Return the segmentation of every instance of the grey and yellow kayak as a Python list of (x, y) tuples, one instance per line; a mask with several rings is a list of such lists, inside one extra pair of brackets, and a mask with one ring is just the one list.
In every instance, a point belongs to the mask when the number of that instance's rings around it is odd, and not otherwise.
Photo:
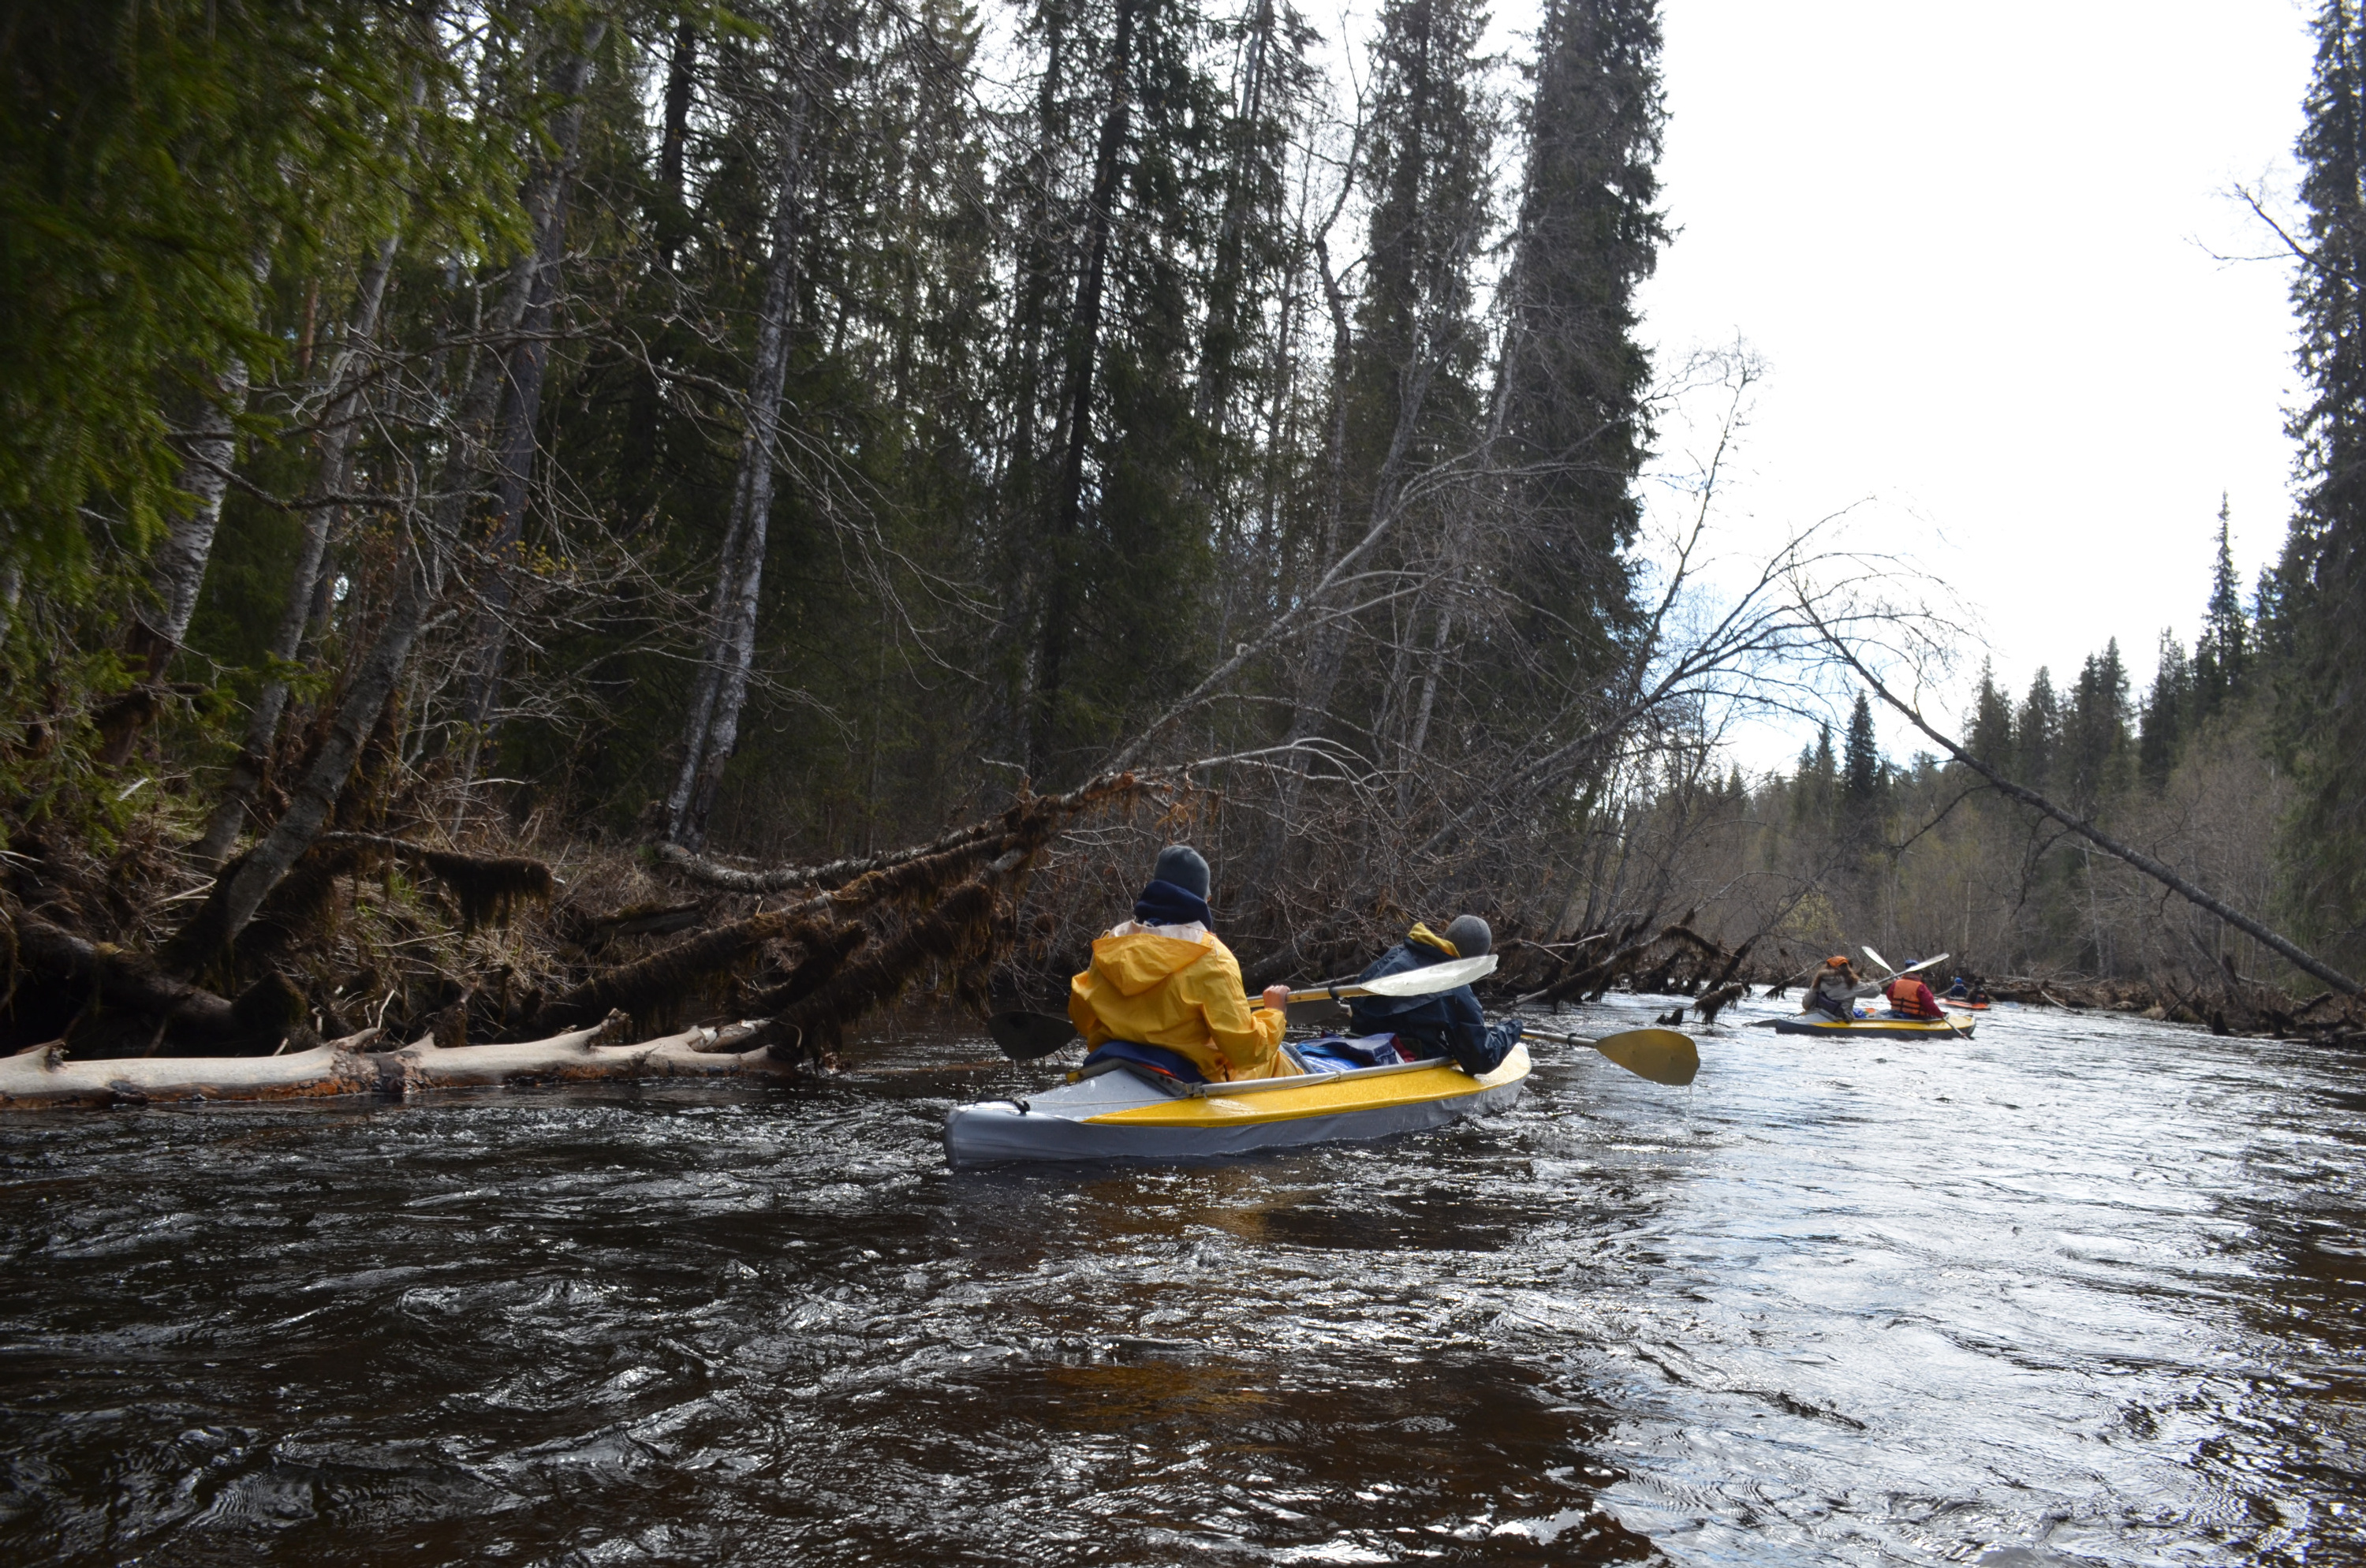
[(1835, 1020), (1816, 1015), (1801, 1015), (1767, 1021), (1765, 1025), (1780, 1034), (1828, 1037), (1911, 1038), (1963, 1039), (1971, 1036), (1977, 1023), (1974, 1019), (1918, 1020), (1891, 1016), (1877, 1016), (1850, 1021)]
[(1532, 1066), (1527, 1049), (1519, 1044), (1494, 1070), (1475, 1077), (1450, 1062), (1432, 1060), (1232, 1083), (1182, 1086), (1120, 1063), (1031, 1096), (964, 1104), (949, 1114), (943, 1137), (950, 1164), (964, 1167), (1025, 1160), (1189, 1160), (1334, 1141), (1368, 1140), (1441, 1126), (1467, 1115), (1501, 1109), (1516, 1099)]

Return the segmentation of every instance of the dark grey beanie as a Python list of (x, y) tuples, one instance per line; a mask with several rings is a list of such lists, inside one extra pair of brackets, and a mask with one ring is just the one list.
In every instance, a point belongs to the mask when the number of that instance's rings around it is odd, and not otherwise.
[(1475, 915), (1465, 914), (1453, 919), (1440, 934), (1454, 946), (1459, 957), (1470, 958), (1487, 954), (1492, 949), (1492, 931), (1487, 922)]
[(1210, 897), (1211, 876), (1208, 863), (1198, 852), (1187, 845), (1171, 845), (1163, 850), (1158, 856), (1152, 874), (1153, 878), (1177, 886), (1204, 901)]

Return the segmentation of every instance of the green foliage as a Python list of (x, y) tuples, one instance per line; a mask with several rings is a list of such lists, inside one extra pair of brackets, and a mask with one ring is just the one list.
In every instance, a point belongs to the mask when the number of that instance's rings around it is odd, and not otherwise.
[(2192, 710), (2197, 706), (2194, 671), (2180, 642), (2166, 629), (2161, 636), (2157, 671), (2142, 706), (2139, 742), (2139, 771), (2144, 783), (2157, 795), (2162, 791), (2180, 755)]
[[(13, 16), (0, 43), (0, 552), (44, 592), (73, 592), (93, 568), (87, 515), (105, 525), (110, 550), (137, 555), (171, 506), (181, 459), (173, 438), (234, 357), (260, 378), (284, 364), (287, 345), (266, 319), (268, 282), (395, 228), (414, 198), (440, 205), (480, 243), (490, 240), (501, 203), (486, 198), (484, 157), (464, 107), (448, 104), (456, 71), (435, 13), (361, 5), (224, 6), (201, 0), (134, 0), (125, 6), (37, 6)], [(496, 50), (511, 18), (498, 6), (484, 17), (480, 47)]]
[(1991, 664), (1984, 660), (1974, 709), (1965, 727), (1966, 744), (1973, 756), (2000, 766), (2009, 766), (2012, 760), (2013, 736), (2013, 716), (2010, 700), (1995, 682)]
[(2366, 264), (2366, 25), (2351, 0), (2327, 0), (2315, 21), (2318, 47), (2298, 147), (2307, 256), (2295, 274), (2293, 299), (2301, 327), (2297, 361), (2306, 386), (2304, 402), (2290, 414), (2290, 431), (2301, 443), (2299, 502), (2274, 578), (2273, 616), (2262, 613), (2262, 641), (2274, 650), (2279, 708), (2272, 731), (2279, 754), (2301, 784), (2302, 797), (2282, 845), (2295, 914), (2306, 932), (2352, 968), (2366, 951), (2366, 779), (2357, 762), (2366, 752), (2366, 293), (2361, 293), (2361, 264)]
[(1617, 658), (1615, 637), (1627, 626), (1630, 591), (1624, 562), (1640, 517), (1633, 483), (1650, 449), (1649, 356), (1638, 341), (1635, 290), (1651, 273), (1670, 233), (1654, 203), (1665, 113), (1659, 76), (1660, 27), (1656, 0), (1549, 0), (1539, 28), (1533, 94), (1525, 115), (1528, 155), (1505, 295), (1507, 320), (1499, 390), (1503, 433), (1499, 460), (1519, 475), (1514, 502), (1523, 511), (1524, 536), (1510, 569), (1529, 591), (1528, 641), (1553, 647), (1552, 672), (1563, 680), (1602, 679)]

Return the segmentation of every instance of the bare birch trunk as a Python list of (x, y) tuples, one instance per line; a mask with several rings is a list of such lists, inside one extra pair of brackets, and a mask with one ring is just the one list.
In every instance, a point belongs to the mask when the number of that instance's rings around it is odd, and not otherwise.
[(736, 741), (752, 661), (772, 490), (780, 407), (784, 387), (796, 265), (797, 204), (806, 101), (801, 85), (783, 143), (772, 235), (772, 253), (748, 400), (748, 425), (731, 517), (718, 570), (708, 651), (693, 686), (679, 774), (668, 799), (665, 841), (693, 850), (703, 847), (709, 816)]
[(1449, 642), (1453, 614), (1451, 604), (1442, 605), (1437, 612), (1436, 635), (1424, 674), (1410, 736), (1402, 760), (1398, 787), (1398, 807), (1401, 819), (1411, 815), (1414, 771), (1419, 766), (1425, 751), (1445, 654)]
[[(322, 381), (326, 391), (315, 484), (315, 494), (332, 497), (347, 490), (362, 400), (353, 378), (359, 360), (370, 346), (400, 239), (389, 235), (364, 274), (346, 332)], [(201, 865), (218, 866), (235, 842), (265, 778), (290, 689), (275, 671), (259, 690), (228, 783), (194, 854)], [(325, 500), (307, 511), (299, 558), (268, 653), (277, 666), (296, 660), (314, 615), (319, 581), (333, 522), (344, 511), (341, 503)]]
[(147, 649), (151, 678), (157, 677), (180, 646), (199, 598), (235, 455), (235, 420), (245, 411), (250, 376), (243, 359), (234, 355), (216, 380), (216, 398), (208, 401), (189, 441), (189, 451), (178, 484), (191, 498), (189, 505), (174, 520), (150, 562), (149, 585), (157, 602), (154, 611), (140, 618), (152, 644)]

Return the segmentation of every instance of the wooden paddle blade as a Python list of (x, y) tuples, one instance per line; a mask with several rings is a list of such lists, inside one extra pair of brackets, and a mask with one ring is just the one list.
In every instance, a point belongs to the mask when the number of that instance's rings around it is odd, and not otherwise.
[(1671, 1029), (1649, 1028), (1620, 1032), (1591, 1042), (1594, 1049), (1617, 1065), (1650, 1081), (1672, 1087), (1685, 1087), (1694, 1082), (1699, 1068), (1698, 1051), (1693, 1038)]
[(1072, 1022), (1065, 1018), (1020, 1010), (994, 1013), (987, 1021), (988, 1031), (996, 1044), (1009, 1059), (1022, 1061), (1036, 1059), (1052, 1054), (1080, 1038)]

